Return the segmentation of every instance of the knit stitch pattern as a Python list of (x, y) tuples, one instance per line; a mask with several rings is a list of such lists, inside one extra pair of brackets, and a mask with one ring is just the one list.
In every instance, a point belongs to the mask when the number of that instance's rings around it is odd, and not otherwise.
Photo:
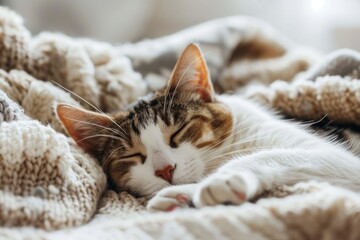
[[(359, 225), (360, 197), (356, 193), (324, 183), (306, 182), (291, 186), (280, 186), (261, 195), (258, 201), (237, 206), (219, 206), (210, 208), (177, 210), (170, 213), (150, 213), (145, 210), (146, 199), (137, 198), (126, 192), (117, 193), (107, 188), (106, 177), (94, 158), (85, 153), (67, 136), (53, 110), (54, 105), (59, 102), (66, 103), (92, 110), (96, 107), (107, 113), (120, 111), (139, 98), (165, 85), (180, 52), (190, 42), (195, 41), (210, 54), (205, 55), (217, 92), (235, 91), (277, 110), (290, 117), (317, 121), (325, 116), (335, 123), (359, 124), (359, 54), (348, 50), (336, 53), (322, 60), (319, 54), (301, 49), (264, 23), (248, 17), (234, 17), (211, 21), (172, 35), (161, 38), (117, 46), (85, 39), (75, 39), (59, 34), (48, 33), (32, 36), (24, 26), (20, 16), (8, 9), (0, 7), (0, 231), (0, 239), (210, 239), (360, 239)], [(351, 138), (352, 143), (360, 143), (356, 138)]]

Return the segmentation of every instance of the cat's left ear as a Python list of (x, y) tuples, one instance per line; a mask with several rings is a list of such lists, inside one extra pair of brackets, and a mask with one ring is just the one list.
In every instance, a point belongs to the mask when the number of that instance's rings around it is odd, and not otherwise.
[(211, 82), (208, 69), (204, 58), (199, 47), (194, 44), (189, 44), (186, 48), (182, 53), (176, 64), (167, 87), (167, 92), (172, 92), (176, 94), (182, 94), (186, 96), (195, 97), (199, 98), (205, 102), (210, 102), (214, 100), (214, 93), (213, 86)]

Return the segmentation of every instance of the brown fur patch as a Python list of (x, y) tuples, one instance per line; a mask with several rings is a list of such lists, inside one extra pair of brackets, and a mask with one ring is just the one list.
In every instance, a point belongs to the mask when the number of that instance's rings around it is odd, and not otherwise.
[[(221, 144), (229, 135), (232, 127), (232, 117), (226, 106), (222, 104), (216, 103), (208, 104), (197, 115), (190, 117), (190, 121), (185, 128), (181, 130), (173, 140), (176, 144), (180, 144), (185, 141), (188, 141), (198, 148), (209, 147), (214, 147)], [(212, 135), (211, 139), (202, 140), (202, 137)]]

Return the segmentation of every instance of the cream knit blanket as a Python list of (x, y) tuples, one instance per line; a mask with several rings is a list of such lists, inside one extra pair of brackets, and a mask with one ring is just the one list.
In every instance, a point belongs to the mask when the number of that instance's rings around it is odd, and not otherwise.
[[(359, 217), (360, 196), (356, 193), (322, 183), (307, 182), (291, 186), (280, 186), (263, 195), (256, 203), (247, 203), (240, 206), (221, 206), (210, 208), (181, 210), (169, 213), (150, 213), (145, 210), (145, 199), (137, 199), (125, 192), (118, 193), (106, 188), (106, 178), (94, 159), (82, 151), (65, 134), (52, 109), (55, 102), (63, 102), (91, 109), (90, 105), (79, 98), (98, 106), (105, 112), (117, 111), (142, 96), (164, 85), (179, 52), (191, 41), (199, 42), (205, 53), (214, 82), (218, 91), (237, 91), (281, 111), (288, 116), (300, 119), (319, 120), (325, 116), (336, 124), (360, 124), (359, 54), (349, 51), (337, 53), (322, 61), (308, 72), (297, 74), (318, 61), (319, 56), (294, 45), (264, 23), (250, 18), (234, 17), (209, 22), (167, 37), (114, 47), (108, 44), (82, 39), (74, 39), (58, 34), (45, 33), (32, 37), (17, 14), (5, 8), (0, 8), (0, 203), (0, 239), (360, 239)], [(353, 134), (349, 134), (350, 145), (355, 146), (359, 142)], [(71, 90), (73, 94), (68, 93), (64, 88)]]

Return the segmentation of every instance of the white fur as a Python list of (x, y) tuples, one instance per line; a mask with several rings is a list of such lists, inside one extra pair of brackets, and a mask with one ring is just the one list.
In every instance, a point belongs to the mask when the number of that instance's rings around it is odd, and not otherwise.
[(144, 128), (140, 130), (140, 137), (146, 148), (147, 156), (145, 163), (131, 168), (131, 177), (130, 184), (131, 188), (147, 196), (151, 196), (161, 189), (170, 185), (168, 182), (161, 178), (155, 176), (155, 170), (162, 169), (169, 164), (173, 165), (176, 164), (176, 168), (173, 175), (172, 184), (176, 185), (196, 182), (200, 181), (204, 170), (204, 164), (200, 159), (201, 151), (189, 143), (183, 143), (178, 146), (178, 148), (171, 148), (168, 143), (165, 142), (164, 136), (159, 125), (165, 125), (158, 122), (158, 124), (150, 123)]
[[(221, 156), (213, 161), (219, 165), (217, 171), (211, 174), (197, 184), (169, 187), (159, 192), (148, 204), (148, 208), (152, 210), (165, 210), (174, 205), (183, 207), (188, 205), (178, 201), (177, 196), (185, 194), (196, 207), (226, 203), (237, 204), (250, 199), (261, 193), (265, 190), (270, 189), (277, 185), (287, 184), (291, 185), (301, 181), (314, 180), (326, 182), (356, 191), (360, 191), (360, 162), (358, 158), (338, 144), (309, 133), (303, 128), (293, 123), (280, 119), (273, 113), (237, 96), (220, 96), (219, 100), (231, 108), (234, 119), (233, 138), (221, 148), (226, 149), (224, 156), (228, 153), (234, 152), (229, 161), (224, 161)], [(205, 162), (207, 159), (196, 159)], [(238, 196), (245, 196), (244, 199)]]

